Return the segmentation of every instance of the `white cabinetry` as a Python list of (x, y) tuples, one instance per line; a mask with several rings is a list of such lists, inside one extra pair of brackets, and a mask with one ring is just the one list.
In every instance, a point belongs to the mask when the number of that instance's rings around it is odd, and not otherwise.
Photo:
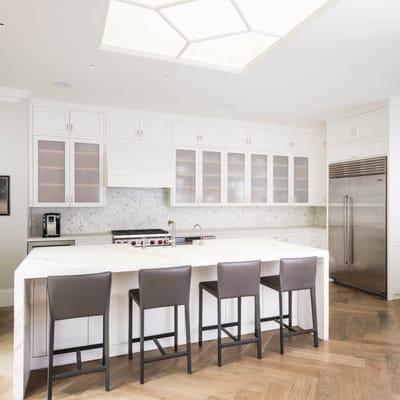
[(88, 206), (101, 206), (103, 202), (103, 178), (102, 143), (98, 141), (78, 139), (54, 138), (47, 136), (34, 136), (33, 141), (33, 206), (49, 207)]
[(107, 164), (107, 187), (127, 187), (156, 188), (171, 187), (173, 182), (172, 169), (172, 155), (169, 124), (168, 120), (155, 117), (133, 115), (128, 113), (115, 114), (111, 113), (106, 115), (106, 142)]
[(202, 124), (193, 122), (181, 121), (173, 121), (171, 126), (174, 144), (177, 146), (202, 146), (212, 148), (223, 148), (225, 144), (225, 129), (223, 126), (211, 124)]
[(328, 163), (346, 161), (353, 159), (364, 158), (383, 155), (387, 155), (388, 115), (388, 111), (385, 107), (339, 120), (333, 121), (327, 123), (328, 155)]

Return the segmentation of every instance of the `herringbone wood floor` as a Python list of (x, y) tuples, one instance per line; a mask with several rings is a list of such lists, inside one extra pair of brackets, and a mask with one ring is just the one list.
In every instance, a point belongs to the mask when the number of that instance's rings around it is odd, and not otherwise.
[[(294, 337), (286, 340), (286, 353), (282, 357), (278, 352), (278, 339), (276, 331), (265, 333), (263, 337), (264, 356), (262, 360), (255, 359), (255, 345), (224, 350), (223, 357), (224, 364), (221, 369), (216, 366), (216, 341), (207, 342), (201, 351), (197, 345), (193, 345), (193, 375), (185, 374), (185, 359), (160, 362), (146, 367), (146, 382), (143, 386), (138, 383), (138, 360), (128, 361), (126, 357), (112, 358), (112, 392), (103, 392), (103, 378), (101, 374), (85, 376), (56, 382), (54, 390), (54, 399), (121, 399), (144, 400), (167, 399), (247, 400), (354, 399), (366, 400), (387, 399), (400, 399), (400, 301), (388, 302), (374, 296), (336, 285), (331, 285), (331, 340), (321, 344), (319, 349), (313, 349), (311, 337)], [(0, 398), (11, 399), (12, 387), (12, 309), (4, 310), (0, 311), (1, 320), (0, 331), (1, 358), (0, 363)], [(28, 390), (27, 399), (45, 399), (46, 383), (45, 371), (38, 371), (32, 374)]]

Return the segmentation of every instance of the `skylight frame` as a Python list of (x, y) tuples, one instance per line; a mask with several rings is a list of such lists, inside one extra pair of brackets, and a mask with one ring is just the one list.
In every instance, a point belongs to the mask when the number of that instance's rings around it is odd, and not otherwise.
[[(251, 27), (245, 15), (240, 8), (236, 0), (230, 0), (235, 9), (247, 28), (245, 31), (219, 35), (197, 40), (190, 40), (167, 18), (163, 15), (162, 10), (182, 4), (194, 2), (202, 0), (166, 0), (167, 4), (155, 6), (143, 4), (147, 0), (110, 0), (109, 7), (105, 17), (103, 36), (99, 48), (103, 50), (142, 57), (195, 66), (213, 70), (218, 70), (238, 74), (242, 73), (273, 48), (290, 37), (299, 30), (312, 21), (317, 18), (342, 1), (343, 0), (329, 0), (306, 18), (282, 36), (253, 29)], [(177, 56), (173, 57), (146, 51), (103, 44), (104, 40), (105, 29), (112, 2), (116, 2), (125, 3), (150, 10), (156, 13), (185, 41), (185, 43)], [(225, 37), (233, 36), (247, 32), (251, 32), (278, 39), (271, 45), (266, 47), (264, 51), (256, 55), (247, 63), (240, 68), (233, 68), (225, 65), (219, 64), (201, 62), (193, 60), (181, 58), (182, 55), (192, 43), (196, 43), (205, 42)]]

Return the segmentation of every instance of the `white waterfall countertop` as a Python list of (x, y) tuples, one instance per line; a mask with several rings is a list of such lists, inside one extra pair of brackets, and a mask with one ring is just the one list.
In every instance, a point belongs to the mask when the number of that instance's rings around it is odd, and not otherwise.
[(239, 239), (218, 239), (210, 241), (204, 241), (204, 245), (195, 244), (187, 246), (135, 248), (128, 244), (114, 244), (34, 248), (16, 270), (14, 275), (25, 279), (34, 278), (42, 278), (52, 275), (83, 274), (107, 271), (118, 272), (136, 271), (140, 269), (170, 267), (184, 265), (190, 265), (197, 267), (215, 265), (219, 262), (230, 261), (241, 261), (252, 260), (273, 261), (282, 258), (315, 256), (320, 257), (327, 257), (328, 252), (324, 250), (262, 238), (243, 238)]

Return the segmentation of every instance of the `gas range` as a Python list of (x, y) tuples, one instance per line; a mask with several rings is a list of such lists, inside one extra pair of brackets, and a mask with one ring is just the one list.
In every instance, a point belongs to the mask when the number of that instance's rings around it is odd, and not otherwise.
[(160, 229), (134, 229), (130, 230), (111, 230), (113, 243), (120, 244), (130, 244), (135, 247), (142, 247), (165, 246), (171, 246), (171, 236), (168, 231)]

